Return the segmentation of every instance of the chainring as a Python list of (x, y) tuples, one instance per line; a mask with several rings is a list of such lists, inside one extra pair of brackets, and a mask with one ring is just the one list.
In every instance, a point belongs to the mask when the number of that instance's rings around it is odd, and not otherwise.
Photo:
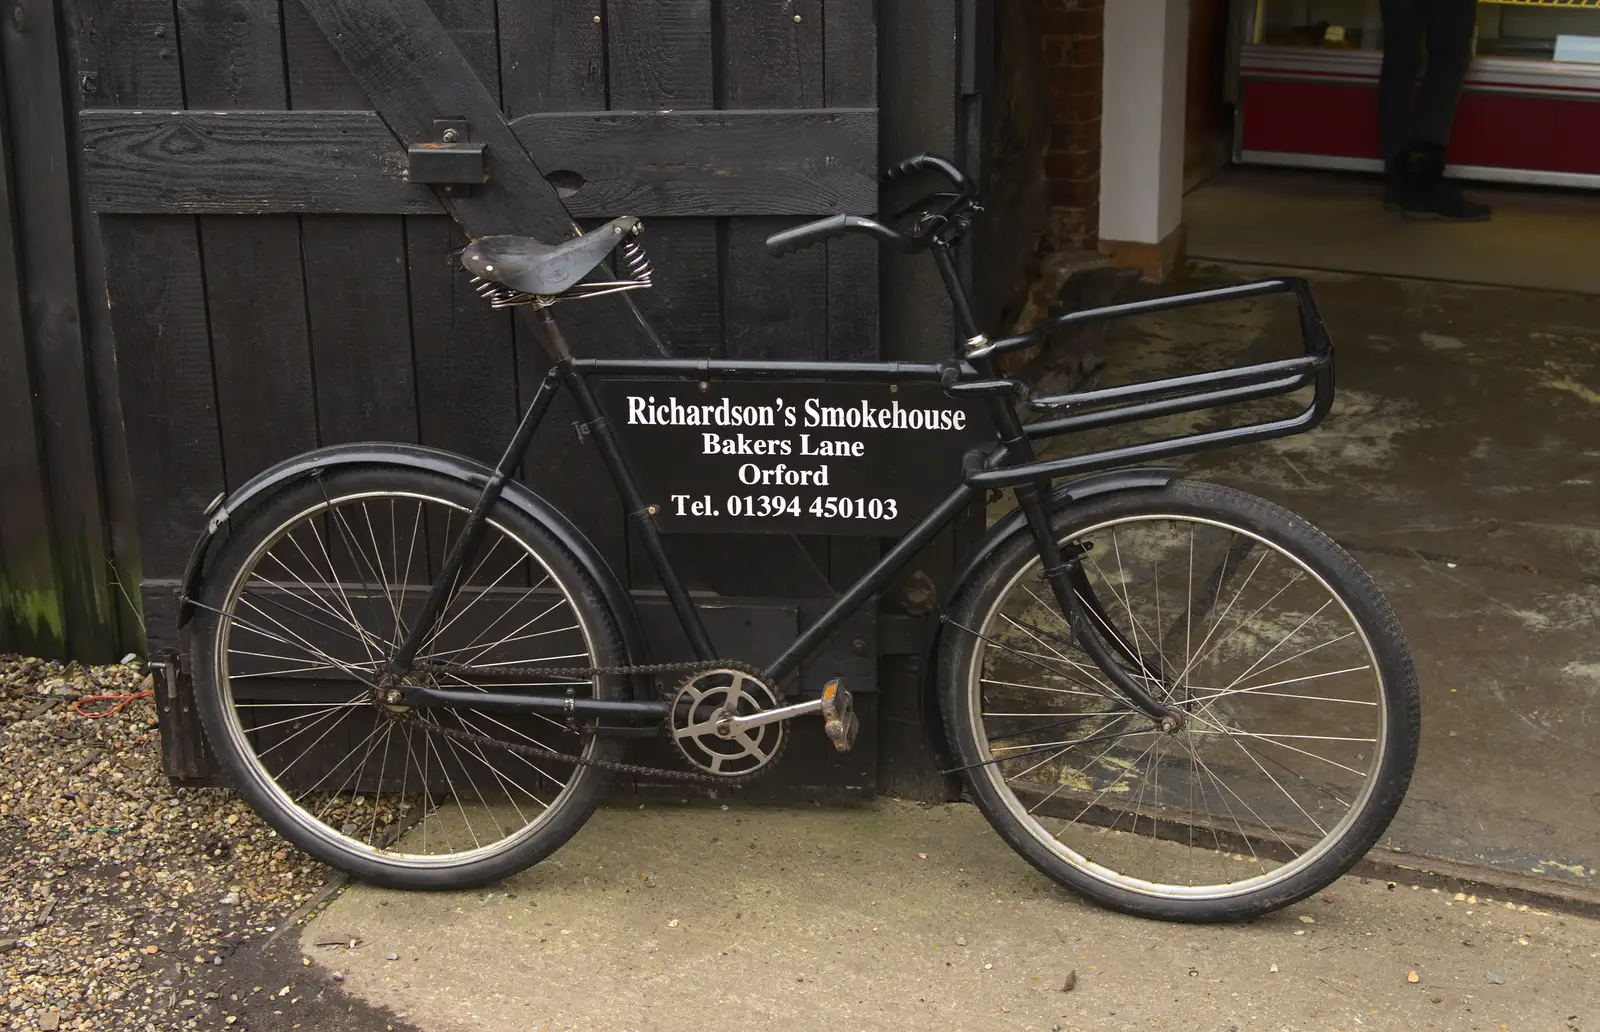
[(776, 692), (759, 676), (743, 666), (726, 666), (693, 674), (682, 683), (673, 699), (668, 718), (668, 728), (671, 739), (686, 762), (701, 771), (722, 778), (748, 777), (766, 768), (781, 752), (786, 740), (785, 720), (733, 731), (726, 722), (733, 717), (748, 717), (780, 706)]

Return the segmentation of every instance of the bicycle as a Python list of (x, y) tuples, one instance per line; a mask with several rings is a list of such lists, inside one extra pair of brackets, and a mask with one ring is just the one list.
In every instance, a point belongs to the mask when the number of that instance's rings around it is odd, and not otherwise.
[[(578, 357), (550, 312), (552, 305), (651, 285), (638, 219), (622, 218), (554, 247), (520, 237), (481, 237), (456, 255), (490, 305), (531, 307), (552, 362), (496, 467), (411, 444), (369, 444), (320, 449), (283, 462), (212, 505), (179, 591), (198, 708), (213, 750), (242, 796), (290, 843), (361, 880), (404, 889), (451, 889), (489, 883), (548, 857), (591, 816), (610, 772), (639, 772), (723, 785), (765, 774), (783, 749), (791, 721), (818, 715), (835, 749), (851, 749), (858, 727), (848, 686), (798, 683), (799, 665), (937, 533), (990, 491), (1011, 489), (1017, 508), (990, 527), (953, 574), (934, 616), (927, 668), (947, 739), (949, 766), (999, 835), (1046, 876), (1104, 905), (1133, 914), (1183, 921), (1243, 919), (1309, 896), (1345, 872), (1377, 841), (1400, 805), (1415, 761), (1420, 724), (1419, 690), (1406, 642), (1382, 593), (1346, 552), (1310, 524), (1268, 501), (1138, 462), (1311, 430), (1333, 403), (1333, 348), (1305, 281), (1281, 278), (1055, 315), (1032, 333), (992, 339), (979, 329), (952, 255), (981, 208), (973, 184), (947, 160), (922, 154), (888, 170), (889, 180), (935, 172), (950, 184), (884, 221), (842, 214), (774, 234), (767, 244), (778, 255), (856, 232), (936, 261), (965, 341), (944, 361), (925, 363)], [(662, 546), (665, 530), (850, 530), (898, 540), (779, 655), (763, 663), (723, 657)], [(1288, 358), (1051, 397), (1002, 372), (1000, 357), (1029, 348), (1054, 327), (1275, 293), (1296, 299), (1303, 354)], [(695, 659), (651, 663), (634, 601), (577, 526), (512, 476), (558, 391), (565, 389), (625, 506)], [(1299, 414), (1058, 458), (1037, 458), (1036, 440), (1309, 391)], [(644, 768), (623, 760), (629, 738), (666, 736), (685, 769)], [(637, 451), (676, 441), (678, 460), (630, 464), (623, 441)]]

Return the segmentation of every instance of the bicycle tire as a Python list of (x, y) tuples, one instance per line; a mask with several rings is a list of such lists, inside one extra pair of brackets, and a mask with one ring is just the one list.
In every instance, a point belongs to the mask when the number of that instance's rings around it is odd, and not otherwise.
[[(1284, 582), (1308, 592), (1320, 582), (1339, 603), (1326, 618), (1318, 608), (1297, 627), (1334, 621), (1342, 607), (1372, 660), (1370, 675), (1353, 668), (1301, 679), (1308, 683), (1359, 685), (1369, 676), (1378, 685), (1370, 711), (1332, 704), (1365, 702), (1356, 688), (1290, 688), (1275, 684), (1196, 688), (1190, 671), (1208, 651), (1240, 651), (1238, 628), (1251, 625), (1242, 638), (1270, 642), (1254, 625), (1271, 626), (1271, 617), (1217, 610), (1248, 564), (1240, 561), (1228, 582), (1227, 559), (1212, 569), (1218, 586), (1208, 605), (1212, 632), (1184, 663), (1168, 660), (1160, 643), (1176, 636), (1178, 614), (1161, 621), (1160, 562), (1154, 564), (1156, 631), (1150, 631), (1148, 590), (1133, 598), (1133, 576), (1123, 569), (1119, 544), (1116, 570), (1100, 579), (1116, 611), (1126, 602), (1127, 618), (1119, 632), (1158, 654), (1154, 661), (1170, 673), (1169, 702), (1192, 718), (1172, 738), (1188, 735), (1190, 773), (1183, 772), (1185, 753), (1169, 746), (1158, 758), (1153, 752), (1164, 735), (1145, 714), (1124, 715), (1111, 701), (1081, 700), (1101, 691), (1079, 672), (1080, 662), (1068, 654), (1068, 637), (1043, 638), (1038, 590), (1023, 602), (1032, 614), (1019, 621), (1002, 597), (1039, 568), (1032, 538), (1023, 533), (1004, 545), (982, 566), (949, 611), (941, 639), (939, 685), (941, 708), (952, 753), (963, 770), (968, 793), (995, 829), (1022, 856), (1049, 877), (1109, 908), (1145, 917), (1194, 923), (1245, 919), (1282, 907), (1322, 889), (1350, 868), (1379, 840), (1401, 804), (1414, 766), (1420, 734), (1420, 698), (1410, 653), (1392, 610), (1373, 581), (1343, 549), (1309, 523), (1274, 504), (1228, 487), (1178, 480), (1163, 488), (1120, 492), (1072, 505), (1051, 516), (1059, 543), (1105, 540), (1107, 528), (1119, 528), (1159, 540), (1163, 523), (1189, 524), (1189, 600), (1182, 619), (1186, 654), (1201, 632), (1195, 628), (1195, 526), (1234, 534), (1222, 555), (1233, 555), (1240, 539), (1250, 543), (1241, 553), (1261, 555), (1232, 598), (1236, 603), (1269, 557), (1292, 573), (1295, 563), (1302, 571)], [(1257, 854), (1255, 844), (1267, 839), (1275, 819), (1232, 805), (1243, 798), (1201, 757), (1231, 748), (1232, 764), (1269, 794), (1268, 781), (1293, 802), (1324, 837), (1267, 873), (1271, 859)], [(1128, 773), (1096, 775), (1095, 762), (1061, 761), (1059, 769), (1045, 765), (1046, 774), (1011, 774), (1036, 754), (1024, 751), (1025, 734), (995, 733), (1056, 712), (1047, 707), (1069, 705), (1095, 713), (1036, 725), (1066, 742), (1051, 742), (1036, 751), (1042, 755), (1062, 743), (1069, 749), (1093, 739), (1075, 758), (1097, 749), (1134, 748), (1112, 740), (1148, 736), (1144, 772), (1127, 781)], [(1335, 709), (1344, 721), (1370, 720), (1378, 730), (1371, 740), (1354, 736), (1257, 734), (1235, 726), (1225, 707), (1243, 705), (1265, 709), (1277, 720), (1292, 712), (1307, 712), (1318, 726)], [(1348, 814), (1329, 829), (1314, 816), (1318, 808), (1337, 809), (1325, 798), (1302, 802), (1309, 793), (1285, 775), (1282, 785), (1269, 765), (1283, 766), (1283, 755), (1318, 771), (1325, 765), (1293, 757), (1292, 750), (1363, 776), (1332, 775), (1360, 788), (1346, 789)], [(1154, 880), (1125, 873), (1115, 863), (1132, 868), (1132, 848), (1146, 844), (1151, 866), (1196, 866), (1196, 849), (1204, 866), (1251, 875), (1213, 885)], [(1079, 680), (1076, 688), (1047, 687), (1051, 674), (1038, 674), (1039, 685), (1014, 683), (993, 676), (993, 664), (1002, 660), (1018, 665), (1055, 666)], [(1024, 687), (1072, 695), (1068, 703), (1050, 696), (1027, 714), (985, 710), (985, 697), (1005, 692), (1008, 699), (1041, 695)], [(1018, 624), (1032, 637), (1042, 662), (1007, 654), (1025, 651), (998, 639), (991, 627)], [(1296, 740), (1325, 737), (1355, 755), (1365, 755), (1366, 741), (1373, 743), (1365, 772), (1319, 753), (1331, 746)], [(1207, 785), (1224, 804), (1239, 830), (1235, 837), (1226, 817), (1208, 802), (1203, 818), (1194, 803), (1196, 782), (1205, 801)], [(1130, 802), (1106, 797), (1113, 776), (1123, 783), (1126, 796), (1138, 795), (1128, 832), (1120, 828)], [(1054, 834), (1049, 826), (1098, 788), (1099, 793)], [(1103, 721), (1104, 734), (1054, 730), (1059, 726), (1079, 727), (1090, 719)], [(1299, 842), (1286, 823), (1274, 833), (1291, 854)], [(1137, 838), (1147, 791), (1150, 805), (1148, 843)], [(1046, 794), (1033, 780), (1053, 775), (1061, 783)], [(1226, 841), (1249, 843), (1251, 856), (1231, 852)], [(1355, 650), (1336, 637), (1327, 651)], [(1292, 636), (1281, 621), (1273, 634), (1285, 634), (1275, 650)], [(1185, 780), (1190, 801), (1187, 818), (1181, 813)], [(1104, 850), (1113, 858), (1101, 863), (1090, 850)], [(1245, 672), (1273, 669), (1259, 659)], [(1253, 760), (1265, 778), (1250, 770), (1240, 755)], [(1286, 664), (1288, 650), (1269, 661)], [(1213, 835), (1215, 848), (1206, 847), (1206, 831)], [(1263, 575), (1262, 593), (1275, 584)], [(1294, 662), (1310, 663), (1304, 652)], [(1171, 554), (1153, 546), (1151, 554)]]

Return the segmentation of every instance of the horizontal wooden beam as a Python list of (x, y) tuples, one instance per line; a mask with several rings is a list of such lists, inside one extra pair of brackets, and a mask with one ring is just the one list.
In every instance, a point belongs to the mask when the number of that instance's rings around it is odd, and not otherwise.
[(90, 205), (101, 214), (226, 214), (309, 213), (426, 214), (443, 212), (429, 187), (405, 182), (406, 159), (404, 150), (374, 111), (180, 111), (84, 110), (80, 122)]
[(868, 213), (877, 210), (876, 109), (834, 109), (830, 110), (623, 112), (527, 115), (513, 120), (513, 129), (529, 154), (556, 186), (568, 208), (577, 216), (821, 215), (841, 212)]
[[(876, 207), (877, 173), (860, 155), (874, 155), (877, 114), (872, 108), (839, 110), (561, 113), (523, 116), (512, 123), (515, 133), (577, 217), (645, 216), (800, 215), (871, 211)], [(82, 112), (81, 129), (90, 204), (100, 214), (443, 213), (430, 188), (405, 182), (406, 153), (374, 111), (146, 111), (101, 109)]]

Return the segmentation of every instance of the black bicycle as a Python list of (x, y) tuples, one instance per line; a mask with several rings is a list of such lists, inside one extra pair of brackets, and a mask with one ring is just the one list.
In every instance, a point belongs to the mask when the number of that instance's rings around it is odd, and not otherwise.
[[(931, 622), (927, 678), (947, 731), (949, 762), (998, 833), (1041, 872), (1109, 907), (1187, 922), (1241, 918), (1285, 905), (1327, 886), (1373, 846), (1401, 804), (1419, 746), (1420, 702), (1411, 656), (1389, 605), (1358, 563), (1315, 527), (1268, 501), (1135, 462), (1308, 431), (1332, 405), (1333, 350), (1305, 281), (1283, 278), (1058, 315), (1034, 333), (991, 340), (976, 324), (951, 254), (980, 209), (972, 184), (947, 161), (923, 154), (886, 174), (939, 173), (951, 184), (886, 222), (843, 214), (775, 234), (767, 244), (778, 255), (854, 232), (934, 258), (966, 340), (948, 360), (930, 364), (577, 357), (549, 312), (552, 304), (650, 285), (637, 219), (622, 218), (554, 247), (518, 237), (481, 237), (458, 255), (492, 306), (531, 306), (553, 363), (495, 468), (427, 447), (380, 443), (320, 449), (281, 463), (215, 504), (180, 589), (197, 699), (210, 743), (240, 793), (288, 841), (357, 878), (392, 887), (446, 890), (491, 882), (545, 858), (576, 832), (598, 804), (609, 771), (631, 771), (725, 784), (769, 771), (795, 719), (817, 715), (836, 749), (850, 750), (858, 727), (847, 686), (801, 682), (800, 665), (946, 525), (997, 489), (1012, 489), (1017, 508), (989, 528), (954, 574)], [(1303, 354), (1221, 370), (1047, 397), (1002, 371), (1000, 356), (1034, 346), (1049, 327), (1275, 293), (1297, 302)], [(884, 539), (881, 557), (779, 656), (726, 658), (662, 547), (664, 531), (856, 532)], [(512, 475), (561, 388), (620, 494), (695, 658), (652, 663), (633, 598), (581, 530)], [(1067, 457), (1038, 458), (1034, 442), (1081, 431), (1299, 393), (1312, 399), (1299, 413)], [(628, 738), (660, 735), (676, 746), (682, 769), (643, 768), (623, 761)]]

